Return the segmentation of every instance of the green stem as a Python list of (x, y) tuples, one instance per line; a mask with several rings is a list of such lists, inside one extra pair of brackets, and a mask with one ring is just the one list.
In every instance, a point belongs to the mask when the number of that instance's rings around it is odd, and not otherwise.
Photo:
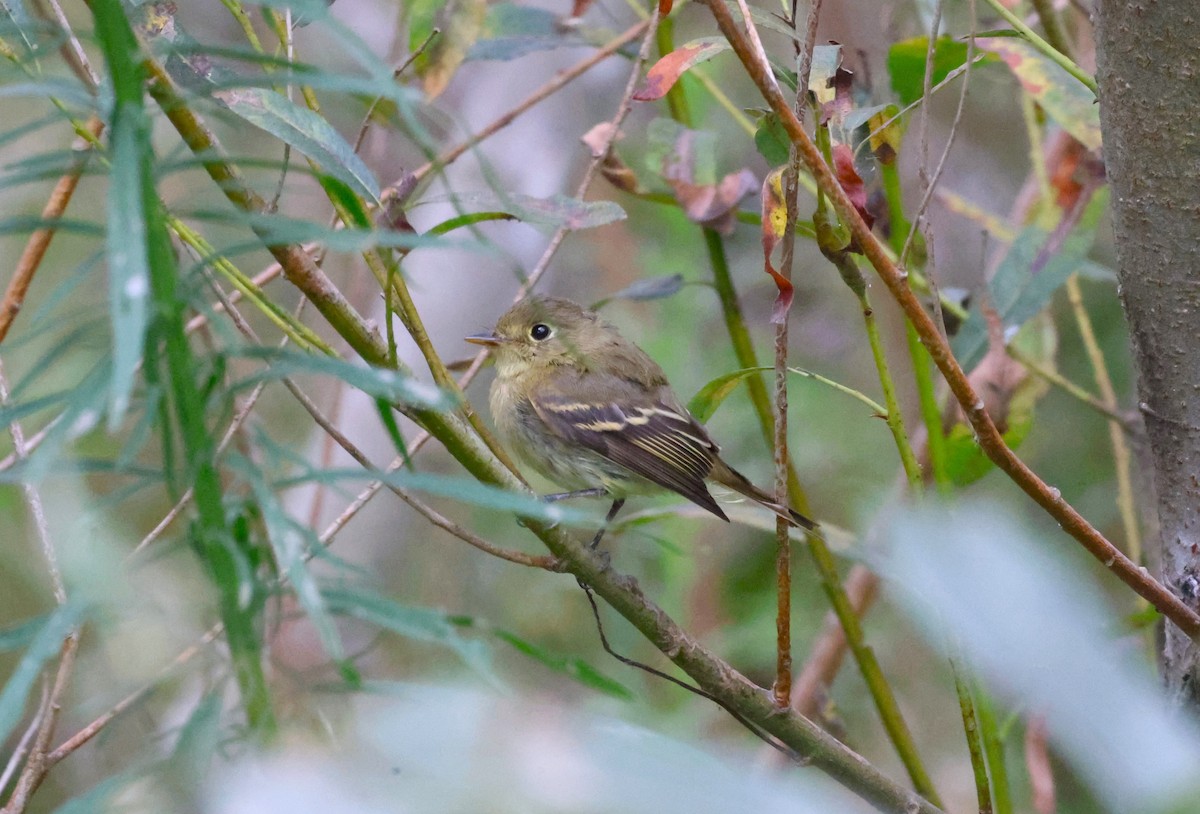
[[(946, 494), (951, 486), (946, 464), (947, 453), (943, 422), (936, 392), (932, 360), (920, 339), (911, 321), (906, 318), (905, 323), (907, 346), (912, 366), (918, 395), (920, 412), (926, 431), (926, 446), (932, 475), (940, 493)], [(904, 211), (902, 191), (898, 172), (894, 161), (886, 163), (878, 161), (889, 211), (891, 228), (889, 241), (892, 249), (899, 255), (911, 227)]]
[(982, 688), (976, 683), (977, 713), (986, 761), (991, 781), (991, 787), (996, 814), (1013, 814), (1013, 807), (1007, 769), (1004, 738), (996, 718), (994, 704)]
[(1030, 0), (1041, 22), (1046, 35), (1046, 39), (1049, 44), (1069, 59), (1073, 56), (1060, 20), (1050, 0)]
[(868, 297), (865, 292), (859, 296), (868, 340), (884, 397), (884, 403), (887, 409), (887, 424), (892, 434), (907, 478), (915, 493), (919, 495), (923, 483), (920, 465), (912, 448), (899, 406), (894, 379), (891, 374), (876, 319)]
[(1002, 4), (999, 0), (985, 0), (988, 4), (1032, 45), (1045, 56), (1060, 66), (1094, 93), (1099, 93), (1095, 78), (1084, 71), (1072, 60), (1068, 56), (1051, 45), (1028, 26), (1016, 15)]
[[(1142, 546), (1131, 473), (1131, 454), (1120, 423), (1110, 420), (1108, 426), (1113, 453), (1118, 491), (1117, 503), (1126, 539), (1126, 554), (1136, 562), (1140, 562), (1142, 557)], [(1091, 365), (1101, 401), (1111, 411), (1116, 413), (1117, 399), (1105, 359), (1083, 300), (1083, 295), (1077, 275), (1071, 275), (1066, 282), (1066, 290), (1082, 341)]]
[[(899, 409), (893, 380), (888, 367), (873, 312), (870, 306), (864, 277), (848, 250), (849, 240), (847, 231), (835, 216), (831, 218), (824, 194), (819, 194), (814, 219), (819, 247), (860, 302), (869, 341), (884, 394), (888, 425), (892, 433), (908, 480), (918, 495), (922, 484), (920, 468), (909, 442)], [(872, 650), (863, 643), (861, 627), (851, 607), (846, 607), (853, 626), (842, 619), (847, 641), (860, 666), (887, 732), (916, 789), (930, 800), (940, 804), (937, 792), (916, 748), (911, 732), (885, 679)], [(828, 128), (818, 126), (816, 133), (816, 142), (827, 164), (831, 165), (831, 142)], [(827, 565), (814, 558), (822, 575), (823, 586), (830, 583), (824, 572)], [(840, 600), (848, 602), (843, 591)]]
[(336, 352), (314, 331), (266, 296), (258, 285), (227, 258), (219, 254), (211, 244), (177, 217), (167, 213), (167, 225), (183, 243), (193, 248), (199, 256), (227, 279), (233, 287), (237, 290), (286, 335), (301, 348), (314, 348), (329, 356), (337, 356)]
[(964, 728), (977, 795), (978, 814), (993, 814), (992, 798), (987, 766), (976, 708), (970, 689), (958, 663), (958, 657), (951, 657), (950, 663)]

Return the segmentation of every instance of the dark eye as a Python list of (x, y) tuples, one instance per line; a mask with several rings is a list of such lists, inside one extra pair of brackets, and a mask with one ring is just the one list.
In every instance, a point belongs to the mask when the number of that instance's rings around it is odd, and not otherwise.
[(532, 339), (536, 341), (542, 341), (550, 337), (552, 333), (551, 327), (543, 323), (537, 323), (532, 326), (529, 334)]

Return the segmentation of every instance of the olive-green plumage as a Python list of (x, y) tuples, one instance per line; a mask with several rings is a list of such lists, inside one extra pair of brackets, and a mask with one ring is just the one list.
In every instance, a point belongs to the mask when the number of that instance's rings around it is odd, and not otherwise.
[(571, 490), (604, 488), (614, 499), (664, 488), (674, 491), (721, 518), (729, 520), (707, 489), (706, 480), (717, 482), (765, 506), (794, 525), (813, 529), (814, 523), (757, 488), (719, 457), (719, 448), (673, 393), (662, 370), (648, 355), (595, 313), (565, 299), (537, 297), (523, 300), (502, 316), (491, 334), (468, 337), (469, 341), (494, 347), (497, 375), (490, 394), (492, 414), (499, 431), (523, 459), (545, 476)]

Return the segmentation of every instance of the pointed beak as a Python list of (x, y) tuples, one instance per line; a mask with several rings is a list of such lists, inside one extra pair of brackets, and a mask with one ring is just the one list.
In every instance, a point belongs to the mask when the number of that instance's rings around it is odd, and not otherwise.
[(505, 342), (503, 338), (492, 333), (486, 333), (482, 334), (476, 334), (465, 337), (465, 341), (469, 343), (490, 347), (496, 347)]

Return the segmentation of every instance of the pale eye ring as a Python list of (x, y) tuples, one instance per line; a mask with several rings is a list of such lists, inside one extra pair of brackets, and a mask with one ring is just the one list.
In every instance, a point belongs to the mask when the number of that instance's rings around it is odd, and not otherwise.
[(542, 323), (536, 323), (530, 328), (529, 335), (535, 341), (543, 341), (551, 337), (553, 332), (549, 325)]

